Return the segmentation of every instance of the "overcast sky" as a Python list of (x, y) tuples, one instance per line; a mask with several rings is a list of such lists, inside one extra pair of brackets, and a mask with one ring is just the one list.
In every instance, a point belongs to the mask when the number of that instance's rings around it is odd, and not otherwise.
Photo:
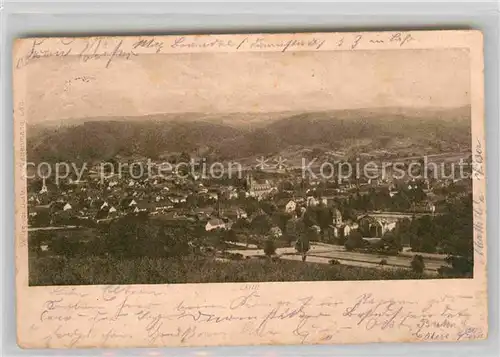
[(67, 118), (77, 118), (101, 116), (132, 116), (159, 113), (186, 112), (243, 112), (304, 111), (380, 107), (457, 107), (469, 104), (470, 77), (468, 51), (459, 49), (451, 50), (409, 50), (351, 51), (240, 53), (153, 55), (142, 55), (129, 60), (117, 59), (106, 69), (104, 60), (81, 63), (78, 57), (40, 59), (31, 63), (28, 69), (29, 86), (27, 95), (29, 122), (36, 123)]

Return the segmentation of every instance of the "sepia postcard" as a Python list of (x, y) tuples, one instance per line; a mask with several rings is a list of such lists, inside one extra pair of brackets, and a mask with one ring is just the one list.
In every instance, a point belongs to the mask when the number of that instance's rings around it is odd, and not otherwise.
[(479, 30), (444, 31), (199, 35), (17, 39), (13, 49), (13, 73), (15, 145), (17, 330), (18, 344), (24, 348), (57, 348), (320, 344), (375, 342), (468, 341), (488, 338), (487, 308), (483, 40)]

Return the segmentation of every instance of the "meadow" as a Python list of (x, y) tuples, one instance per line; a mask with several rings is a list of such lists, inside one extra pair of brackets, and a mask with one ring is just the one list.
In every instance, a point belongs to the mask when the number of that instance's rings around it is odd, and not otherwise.
[(329, 265), (295, 261), (288, 261), (277, 259), (250, 259), (227, 261), (220, 261), (213, 258), (201, 257), (184, 257), (180, 258), (162, 257), (142, 257), (128, 258), (87, 256), (79, 257), (45, 256), (30, 259), (30, 272), (29, 281), (31, 286), (44, 285), (84, 285), (107, 284), (144, 284), (242, 282), (316, 281), (377, 280), (424, 279), (430, 277), (405, 269), (397, 270), (375, 269), (338, 265)]

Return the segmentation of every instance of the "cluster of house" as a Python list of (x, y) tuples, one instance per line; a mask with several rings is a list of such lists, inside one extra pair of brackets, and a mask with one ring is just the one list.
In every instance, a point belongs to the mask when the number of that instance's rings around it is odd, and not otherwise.
[[(235, 222), (242, 218), (250, 223), (263, 212), (259, 209), (250, 216), (236, 203), (227, 205), (231, 200), (243, 197), (252, 197), (258, 200), (269, 198), (278, 191), (274, 183), (267, 181), (260, 184), (249, 175), (245, 178), (245, 189), (237, 189), (231, 186), (213, 188), (207, 187), (201, 182), (189, 185), (185, 182), (152, 180), (144, 182), (130, 179), (124, 182), (111, 179), (104, 185), (92, 180), (68, 181), (64, 188), (50, 185), (43, 178), (42, 187), (38, 191), (31, 190), (28, 200), (29, 223), (33, 226), (68, 226), (88, 221), (98, 223), (112, 220), (125, 215), (144, 213), (153, 216), (169, 217), (174, 220), (190, 220), (203, 222), (206, 232), (220, 229), (229, 230)], [(317, 199), (299, 197), (295, 199), (282, 199), (279, 204), (280, 209), (295, 217), (298, 208), (316, 205), (322, 203), (326, 204), (331, 202), (325, 198)], [(336, 221), (331, 223), (334, 230), (350, 228), (342, 224), (340, 213), (337, 209)], [(284, 234), (279, 226), (273, 225), (268, 233), (277, 239)], [(204, 200), (203, 204), (190, 206), (184, 204), (191, 199)], [(221, 201), (226, 202), (222, 208)]]
[[(163, 180), (158, 178), (151, 180), (136, 180), (132, 179), (124, 180), (111, 179), (103, 184), (97, 179), (92, 180), (68, 181), (63, 188), (53, 185), (49, 188), (44, 178), (40, 191), (31, 191), (28, 196), (28, 205), (29, 217), (35, 220), (42, 213), (49, 213), (50, 217), (69, 216), (83, 220), (93, 220), (97, 221), (108, 220), (131, 213), (147, 212), (152, 215), (164, 214), (171, 211), (177, 206), (184, 204), (191, 197), (195, 197), (199, 201), (203, 201), (207, 203), (216, 203), (222, 195), (231, 199), (239, 196), (237, 190), (230, 186), (216, 191), (210, 190), (200, 182), (196, 184), (188, 184), (182, 180)], [(49, 226), (52, 222), (44, 222)]]
[[(237, 187), (204, 181), (197, 178), (175, 178), (152, 177), (139, 180), (128, 177), (109, 177), (103, 182), (99, 177), (90, 175), (78, 181), (70, 179), (62, 185), (49, 184), (43, 178), (41, 188), (33, 183), (28, 182), (29, 191), (28, 202), (29, 224), (39, 226), (54, 226), (69, 225), (76, 220), (80, 221), (91, 221), (96, 223), (112, 220), (125, 215), (144, 213), (153, 216), (164, 216), (176, 220), (195, 220), (204, 222), (205, 230), (228, 229), (239, 219), (247, 219), (250, 223), (258, 212), (249, 217), (245, 211), (238, 205), (237, 200), (243, 198), (254, 198), (258, 200), (274, 199), (279, 190), (280, 179), (258, 182), (251, 174), (247, 173), (242, 187)], [(315, 195), (315, 187), (320, 184), (320, 180), (309, 180), (305, 189), (300, 192), (290, 192), (290, 198), (282, 198), (276, 201), (278, 207), (293, 216), (292, 222), (301, 218), (296, 212), (304, 212), (306, 208), (320, 205), (331, 207), (335, 205), (334, 201), (343, 197), (348, 199), (352, 188), (356, 188), (358, 193), (364, 193), (363, 188), (386, 184), (378, 181), (368, 181), (361, 184), (345, 181), (338, 184), (337, 188), (329, 190), (321, 195)], [(335, 237), (348, 236), (351, 231), (358, 228), (358, 222), (344, 221), (337, 208), (332, 214), (332, 223), (329, 228)], [(278, 237), (284, 234), (278, 226), (271, 226), (270, 235)], [(429, 200), (424, 208), (426, 212), (434, 213), (436, 206)], [(389, 195), (392, 197), (398, 193), (395, 186), (389, 186)], [(409, 180), (408, 189), (417, 189), (417, 184)], [(427, 181), (426, 191), (429, 197), (433, 194)], [(383, 230), (391, 229), (386, 226)], [(220, 201), (224, 201), (223, 208)], [(234, 199), (234, 204), (229, 203)]]
[[(258, 183), (249, 175), (246, 179), (246, 185), (244, 189), (231, 186), (224, 186), (204, 183), (200, 180), (183, 178), (171, 178), (167, 179), (160, 177), (141, 180), (117, 178), (111, 177), (102, 183), (99, 177), (87, 177), (83, 180), (75, 180), (69, 179), (59, 185), (49, 184), (43, 177), (41, 188), (34, 189), (37, 185), (33, 182), (28, 182), (29, 191), (28, 200), (29, 215), (33, 220), (43, 212), (48, 213), (52, 216), (72, 216), (80, 219), (101, 221), (132, 213), (147, 212), (152, 215), (166, 214), (190, 200), (195, 201), (194, 206), (213, 206), (221, 199), (232, 200), (241, 197), (253, 197), (259, 200), (277, 191), (276, 187), (267, 182), (262, 184)], [(46, 225), (52, 224), (46, 221)]]

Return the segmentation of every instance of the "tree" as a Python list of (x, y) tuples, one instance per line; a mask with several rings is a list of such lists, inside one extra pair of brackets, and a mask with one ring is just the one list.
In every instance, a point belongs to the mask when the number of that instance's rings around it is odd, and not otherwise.
[(179, 156), (179, 161), (182, 163), (190, 163), (191, 158), (189, 154), (190, 153), (184, 152), (182, 152)]
[(324, 236), (325, 230), (329, 232), (328, 228), (332, 223), (333, 216), (332, 211), (331, 209), (325, 206), (318, 206), (316, 209), (316, 213), (318, 225), (319, 226), (321, 230), (320, 232), (322, 240), (324, 240)]
[(278, 211), (277, 207), (275, 203), (271, 201), (262, 201), (260, 204), (260, 208), (267, 214), (271, 216), (274, 213)]
[(464, 276), (472, 274), (473, 268), (473, 238), (474, 234), (473, 227), (473, 217), (472, 194), (460, 199), (448, 208), (448, 212), (435, 218), (437, 227), (439, 228), (438, 234), (442, 238), (440, 242), (441, 250), (449, 255), (448, 259), (456, 274)]
[(285, 239), (290, 245), (291, 245), (293, 241), (297, 241), (305, 232), (305, 226), (301, 219), (293, 218), (295, 219), (290, 219), (287, 223), (286, 228), (284, 233)]
[(401, 239), (399, 235), (394, 231), (387, 231), (382, 238), (382, 247), (386, 250), (396, 253), (401, 251), (402, 249)]
[(189, 244), (188, 244), (190, 237), (186, 236), (187, 231), (183, 228), (178, 227), (174, 228), (164, 225), (159, 229), (157, 239), (163, 247), (163, 252), (164, 250), (166, 256), (171, 257), (178, 257), (187, 255), (189, 252)]
[(313, 226), (314, 225), (318, 225), (316, 214), (315, 210), (311, 207), (307, 209), (303, 217), (303, 221), (306, 226), (309, 227)]
[(276, 248), (274, 243), (273, 240), (269, 239), (265, 241), (264, 248), (264, 252), (266, 256), (270, 257), (275, 254)]
[(413, 271), (417, 273), (422, 274), (425, 268), (425, 265), (423, 257), (420, 255), (418, 254), (414, 256), (412, 261), (411, 262), (411, 266)]
[(394, 230), (395, 234), (397, 235), (402, 245), (410, 245), (410, 247), (412, 243), (416, 238), (416, 236), (412, 229), (412, 221), (408, 218), (399, 219)]
[(437, 232), (438, 228), (436, 226), (434, 218), (428, 215), (415, 219), (412, 223), (411, 227), (412, 235), (412, 239), (410, 243), (413, 252), (414, 251), (432, 253), (436, 252), (438, 241), (438, 236)]
[(236, 221), (233, 225), (231, 230), (233, 230), (236, 232), (244, 234), (246, 238), (246, 244), (247, 248), (249, 244), (250, 230), (250, 223), (247, 219), (243, 218), (240, 218), (236, 220)]
[(286, 232), (286, 229), (288, 221), (290, 220), (292, 216), (288, 213), (284, 212), (276, 212), (273, 216), (273, 220), (278, 227), (280, 228), (282, 232)]
[(306, 234), (302, 234), (300, 238), (296, 241), (295, 248), (298, 253), (301, 253), (302, 257), (302, 261), (305, 262), (307, 257), (307, 253), (310, 249), (310, 243), (308, 238)]
[(32, 226), (37, 227), (50, 226), (51, 222), (51, 218), (52, 218), (49, 210), (43, 210), (39, 212), (34, 216), (35, 217), (29, 216), (29, 222)]
[(254, 218), (251, 223), (251, 228), (254, 233), (258, 234), (263, 235), (267, 234), (272, 227), (272, 221), (265, 213)]
[(250, 222), (245, 218), (238, 218), (233, 225), (232, 228), (233, 229), (237, 231), (244, 231), (249, 229), (250, 227)]
[(248, 216), (250, 216), (254, 214), (259, 208), (259, 203), (256, 199), (252, 198), (248, 198), (250, 199), (246, 199), (244, 203), (244, 209), (246, 213), (247, 211)]
[(226, 247), (226, 242), (225, 244), (224, 237), (225, 233), (223, 230), (217, 229), (216, 230), (212, 230), (210, 233), (210, 244), (213, 248), (218, 249), (222, 251), (225, 251)]
[(473, 270), (473, 262), (465, 257), (455, 256), (450, 255), (445, 259), (446, 263), (450, 264), (451, 266), (451, 271), (454, 275), (463, 277), (464, 276), (469, 276), (472, 274)]
[(346, 250), (351, 251), (358, 248), (362, 248), (364, 246), (364, 242), (361, 234), (358, 230), (354, 230), (350, 232), (350, 233), (347, 240), (346, 239), (345, 246)]
[(225, 240), (231, 242), (238, 242), (238, 237), (235, 231), (236, 230), (230, 229), (226, 231), (225, 232)]
[(355, 220), (356, 218), (356, 213), (350, 205), (344, 204), (339, 209), (341, 212), (342, 216), (344, 220)]
[(317, 226), (311, 226), (313, 227), (309, 227), (306, 232), (308, 241), (318, 241), (319, 235), (318, 231), (321, 229)]

